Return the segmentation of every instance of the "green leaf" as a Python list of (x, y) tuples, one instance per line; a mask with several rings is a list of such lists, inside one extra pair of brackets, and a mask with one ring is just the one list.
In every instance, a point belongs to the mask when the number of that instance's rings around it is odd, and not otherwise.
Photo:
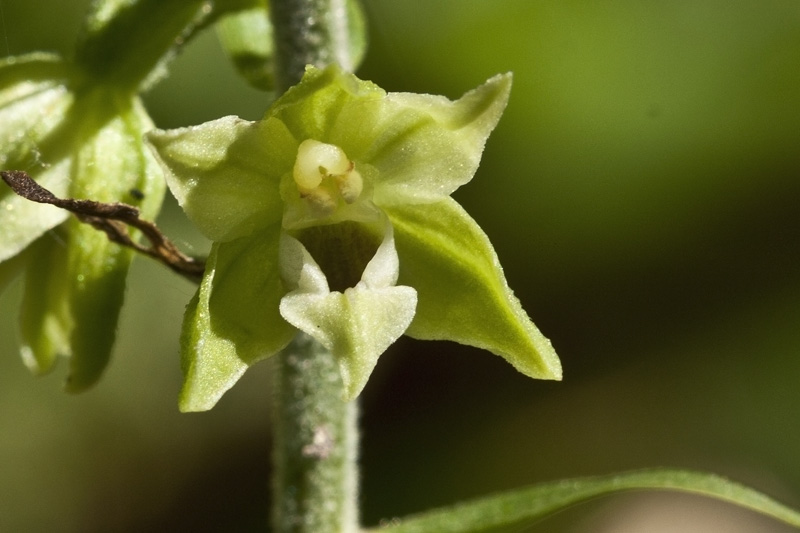
[(279, 302), (285, 291), (279, 276), (278, 257), (278, 237), (279, 225), (252, 236), (213, 245), (207, 263), (206, 272), (194, 302), (187, 310), (184, 322), (182, 341), (182, 364), (185, 378), (179, 404), (181, 411), (203, 411), (212, 408), (225, 392), (232, 387), (249, 366), (278, 352), (289, 343), (296, 330), (281, 317), (278, 310)]
[(146, 136), (162, 164), (168, 185), (187, 215), (203, 234), (213, 241), (224, 242), (251, 234), (255, 230), (267, 227), (280, 220), (283, 208), (279, 193), (279, 180), (282, 175), (291, 171), (298, 145), (279, 121), (269, 120), (254, 123), (234, 117), (226, 117), (198, 126), (165, 131), (157, 129)]
[(540, 379), (561, 379), (561, 368), (559, 360), (550, 343), (533, 324), (508, 286), (497, 256), (489, 240), (474, 220), (451, 197), (434, 204), (394, 206), (385, 210), (394, 227), (401, 264), (399, 283), (416, 288), (420, 297), (416, 315), (407, 332), (410, 337), (428, 340), (450, 340), (488, 350), (503, 357), (523, 374)]
[(800, 528), (800, 513), (785, 506), (754, 490), (712, 474), (673, 470), (650, 470), (606, 476), (572, 479), (543, 484), (516, 490), (400, 519), (399, 523), (366, 531), (394, 533), (475, 533), (492, 531), (501, 527), (524, 528), (551, 514), (575, 504), (600, 496), (625, 491), (644, 489), (669, 490), (698, 494), (738, 505)]
[(250, 8), (224, 16), (216, 25), (217, 34), (224, 49), (238, 71), (249, 84), (258, 89), (268, 91), (274, 89), (273, 74), (273, 46), (272, 27), (270, 23), (267, 5), (267, 0), (253, 0)]

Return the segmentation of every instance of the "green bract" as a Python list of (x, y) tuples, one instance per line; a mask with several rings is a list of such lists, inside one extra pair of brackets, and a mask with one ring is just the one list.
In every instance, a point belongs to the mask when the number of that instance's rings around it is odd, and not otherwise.
[[(157, 214), (165, 189), (160, 171), (151, 153), (144, 146), (142, 135), (153, 126), (135, 94), (109, 86), (90, 83), (82, 70), (51, 55), (35, 54), (0, 61), (0, 168), (24, 170), (55, 195), (106, 202), (120, 201), (137, 206), (146, 219)], [(26, 365), (38, 374), (51, 369), (58, 355), (71, 355), (67, 390), (80, 391), (97, 381), (108, 360), (123, 296), (125, 279), (132, 252), (108, 241), (104, 234), (77, 221), (65, 211), (19, 198), (2, 182), (0, 187), (0, 289), (24, 267), (26, 272), (21, 321), (22, 354)]]
[(551, 346), (531, 322), (508, 287), (493, 248), (482, 230), (448, 195), (474, 177), (486, 139), (502, 114), (510, 91), (511, 75), (498, 76), (454, 102), (439, 96), (391, 93), (332, 66), (323, 70), (309, 67), (302, 81), (277, 100), (259, 123), (228, 117), (194, 127), (149, 133), (148, 137), (164, 167), (169, 186), (192, 221), (214, 242), (203, 282), (185, 317), (183, 342), (185, 380), (180, 409), (188, 411), (209, 409), (250, 365), (283, 349), (299, 328), (331, 350), (339, 362), (348, 400), (361, 392), (380, 354), (403, 333), (422, 339), (445, 339), (485, 348), (505, 358), (520, 371), (534, 378), (561, 379), (560, 363)]

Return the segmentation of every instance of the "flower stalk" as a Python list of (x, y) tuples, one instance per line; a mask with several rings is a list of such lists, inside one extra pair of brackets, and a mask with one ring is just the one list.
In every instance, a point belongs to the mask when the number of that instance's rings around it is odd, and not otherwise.
[(356, 403), (342, 401), (342, 381), (337, 363), (327, 349), (304, 333), (299, 333), (292, 343), (276, 359), (273, 463), (274, 467), (273, 492), (273, 529), (278, 532), (316, 533), (353, 532), (357, 531), (357, 483), (356, 452), (357, 448)]
[[(358, 531), (357, 494), (357, 459), (358, 433), (356, 421), (356, 401), (343, 402), (344, 386), (338, 364), (331, 352), (309, 336), (300, 332), (286, 349), (275, 358), (274, 371), (275, 396), (273, 418), (273, 530), (279, 533), (347, 533)], [(274, 74), (276, 89), (281, 93), (301, 80), (307, 64), (323, 67), (346, 55), (346, 43), (335, 38), (336, 17), (346, 16), (343, 9), (334, 9), (342, 0), (275, 0), (270, 3), (270, 15), (274, 30)]]
[(355, 67), (349, 42), (349, 31), (350, 23), (346, 0), (279, 0), (270, 2), (270, 16), (273, 26), (274, 38), (275, 82), (277, 91), (281, 93), (301, 80), (307, 64), (311, 64), (320, 68), (336, 62), (345, 70), (350, 71)]

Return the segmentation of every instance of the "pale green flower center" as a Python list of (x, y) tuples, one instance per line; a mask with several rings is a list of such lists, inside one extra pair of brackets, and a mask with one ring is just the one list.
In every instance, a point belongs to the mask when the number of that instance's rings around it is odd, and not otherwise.
[[(287, 204), (287, 211), (284, 215), (284, 229), (303, 244), (325, 274), (331, 290), (340, 292), (354, 286), (359, 282), (368, 262), (372, 259), (381, 243), (384, 230), (383, 219), (380, 212), (369, 200), (370, 192), (365, 189), (365, 181), (355, 164), (339, 146), (307, 138), (299, 145), (292, 173), (293, 184), (299, 194), (299, 202), (292, 201)], [(368, 166), (364, 165), (364, 169), (369, 176)]]
[(351, 161), (340, 147), (306, 138), (299, 146), (293, 172), (293, 177), (301, 197), (319, 214), (326, 215), (333, 213), (342, 199), (347, 204), (352, 204), (359, 198), (363, 190), (363, 180), (353, 161)]

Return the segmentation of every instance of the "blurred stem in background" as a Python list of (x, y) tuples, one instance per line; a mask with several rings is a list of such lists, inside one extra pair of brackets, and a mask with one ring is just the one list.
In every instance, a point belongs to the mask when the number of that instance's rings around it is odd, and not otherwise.
[(323, 67), (336, 62), (345, 70), (352, 71), (353, 67), (348, 38), (348, 13), (345, 0), (279, 0), (270, 2), (270, 17), (274, 28), (275, 74), (276, 89), (281, 93), (299, 82), (307, 65)]

